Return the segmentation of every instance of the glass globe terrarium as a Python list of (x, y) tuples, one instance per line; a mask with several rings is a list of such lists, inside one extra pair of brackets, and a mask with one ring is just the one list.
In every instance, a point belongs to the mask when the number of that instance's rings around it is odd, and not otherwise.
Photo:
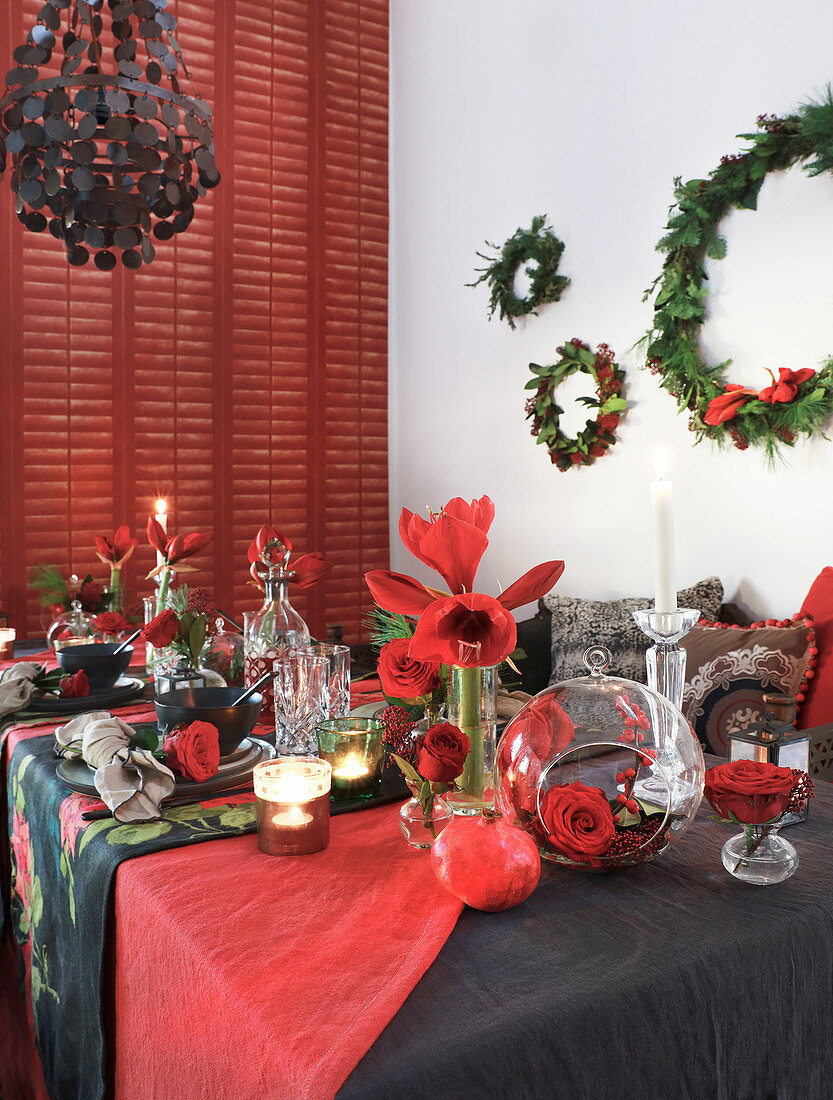
[(611, 654), (599, 645), (584, 653), (591, 676), (560, 682), (537, 695), (509, 722), (498, 745), (495, 768), (496, 799), (499, 810), (533, 837), (544, 859), (584, 870), (604, 870), (635, 865), (657, 857), (686, 829), (701, 801), (705, 771), (702, 749), (684, 716), (667, 699), (640, 683), (604, 675)]
[(62, 613), (51, 623), (47, 631), (47, 646), (56, 650), (64, 647), (80, 644), (86, 644), (94, 641), (94, 628), (93, 617), (82, 610), (81, 600), (74, 599), (69, 610)]

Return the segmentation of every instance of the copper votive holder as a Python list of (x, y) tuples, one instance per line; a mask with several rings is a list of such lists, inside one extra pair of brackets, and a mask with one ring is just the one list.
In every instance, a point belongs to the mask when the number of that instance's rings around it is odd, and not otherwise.
[(331, 767), (328, 762), (312, 757), (297, 756), (261, 762), (254, 767), (253, 781), (258, 829), (258, 845), (261, 851), (274, 855), (296, 855), (313, 853), (325, 849), (329, 841)]

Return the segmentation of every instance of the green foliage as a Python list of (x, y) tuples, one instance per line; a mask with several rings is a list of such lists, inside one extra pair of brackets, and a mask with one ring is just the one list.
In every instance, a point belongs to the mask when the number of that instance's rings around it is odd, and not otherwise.
[[(534, 216), (529, 230), (518, 228), (502, 247), (487, 241), (487, 247), (500, 251), (495, 258), (478, 251), (477, 256), (487, 262), (488, 267), (475, 269), (482, 273), (478, 279), (467, 286), (474, 287), (485, 281), (491, 287), (489, 313), (490, 320), (497, 309), (501, 319), (506, 319), (513, 330), (515, 326), (515, 319), (530, 314), (536, 315), (539, 306), (559, 300), (563, 291), (569, 284), (569, 278), (556, 274), (564, 246), (547, 224), (547, 215)], [(526, 298), (518, 298), (514, 288), (516, 275), (522, 264), (526, 264), (525, 271), (532, 282)]]
[(725, 392), (724, 375), (732, 361), (710, 366), (704, 359), (699, 342), (700, 329), (706, 318), (708, 290), (705, 286), (705, 259), (719, 260), (726, 256), (726, 241), (717, 231), (722, 218), (733, 208), (755, 209), (765, 175), (811, 159), (804, 167), (812, 176), (833, 169), (833, 93), (829, 87), (823, 102), (803, 105), (798, 114), (783, 118), (760, 116), (756, 133), (738, 135), (752, 144), (739, 155), (725, 157), (706, 179), (683, 182), (678, 177), (674, 182), (674, 198), (664, 234), (656, 248), (666, 254), (662, 271), (642, 299), (654, 298), (653, 326), (638, 343), (646, 353), (647, 367), (660, 376), (660, 383), (690, 415), (690, 426), (699, 439), (709, 438), (722, 445), (731, 440), (736, 447), (761, 446), (772, 460), (784, 446), (792, 446), (798, 436), (818, 433), (833, 410), (832, 358), (825, 361), (812, 378), (801, 384), (793, 401), (770, 404), (754, 396), (741, 405), (734, 418), (716, 426), (705, 423), (709, 402)]
[(412, 637), (414, 631), (411, 620), (406, 616), (388, 611), (375, 606), (365, 620), (364, 624), (368, 632), (371, 643), (377, 649), (395, 639)]

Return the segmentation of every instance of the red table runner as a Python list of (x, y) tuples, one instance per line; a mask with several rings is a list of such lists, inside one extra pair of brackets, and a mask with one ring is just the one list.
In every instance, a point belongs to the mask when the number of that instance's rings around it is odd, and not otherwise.
[(155, 854), (124, 863), (117, 872), (115, 938), (116, 978), (116, 1097), (125, 1100), (178, 1096), (179, 1100), (262, 1100), (266, 1097), (312, 1100), (332, 1097), (431, 964), (454, 927), (463, 905), (437, 885), (427, 855), (406, 845), (398, 826), (398, 806), (386, 806), (333, 818), (330, 845), (324, 852), (300, 857), (271, 857), (259, 852), (255, 836), (233, 838)]

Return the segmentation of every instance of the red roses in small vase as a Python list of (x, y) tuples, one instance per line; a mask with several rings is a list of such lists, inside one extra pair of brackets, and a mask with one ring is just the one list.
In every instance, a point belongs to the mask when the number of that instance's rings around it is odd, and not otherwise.
[(802, 811), (813, 794), (813, 782), (805, 771), (777, 766), (771, 763), (748, 760), (738, 760), (713, 767), (705, 773), (704, 796), (721, 818), (742, 825), (744, 831), (725, 842), (722, 852), (722, 862), (731, 875), (745, 881), (759, 885), (767, 885), (782, 881), (793, 873), (798, 865), (798, 856), (794, 847), (777, 834), (786, 813)]
[[(428, 831), (432, 840), (439, 830), (451, 820), (452, 812), (440, 797), (456, 787), (454, 782), (463, 772), (464, 764), (470, 748), (469, 739), (460, 729), (448, 723), (432, 725), (423, 735), (411, 741), (410, 745), (402, 748), (402, 754), (391, 753), (392, 758), (403, 773), (413, 796), (412, 802), (420, 807), (423, 831)], [(406, 838), (416, 847), (430, 847), (430, 839), (423, 843), (413, 843), (405, 826), (411, 808), (407, 804), (400, 813)]]

